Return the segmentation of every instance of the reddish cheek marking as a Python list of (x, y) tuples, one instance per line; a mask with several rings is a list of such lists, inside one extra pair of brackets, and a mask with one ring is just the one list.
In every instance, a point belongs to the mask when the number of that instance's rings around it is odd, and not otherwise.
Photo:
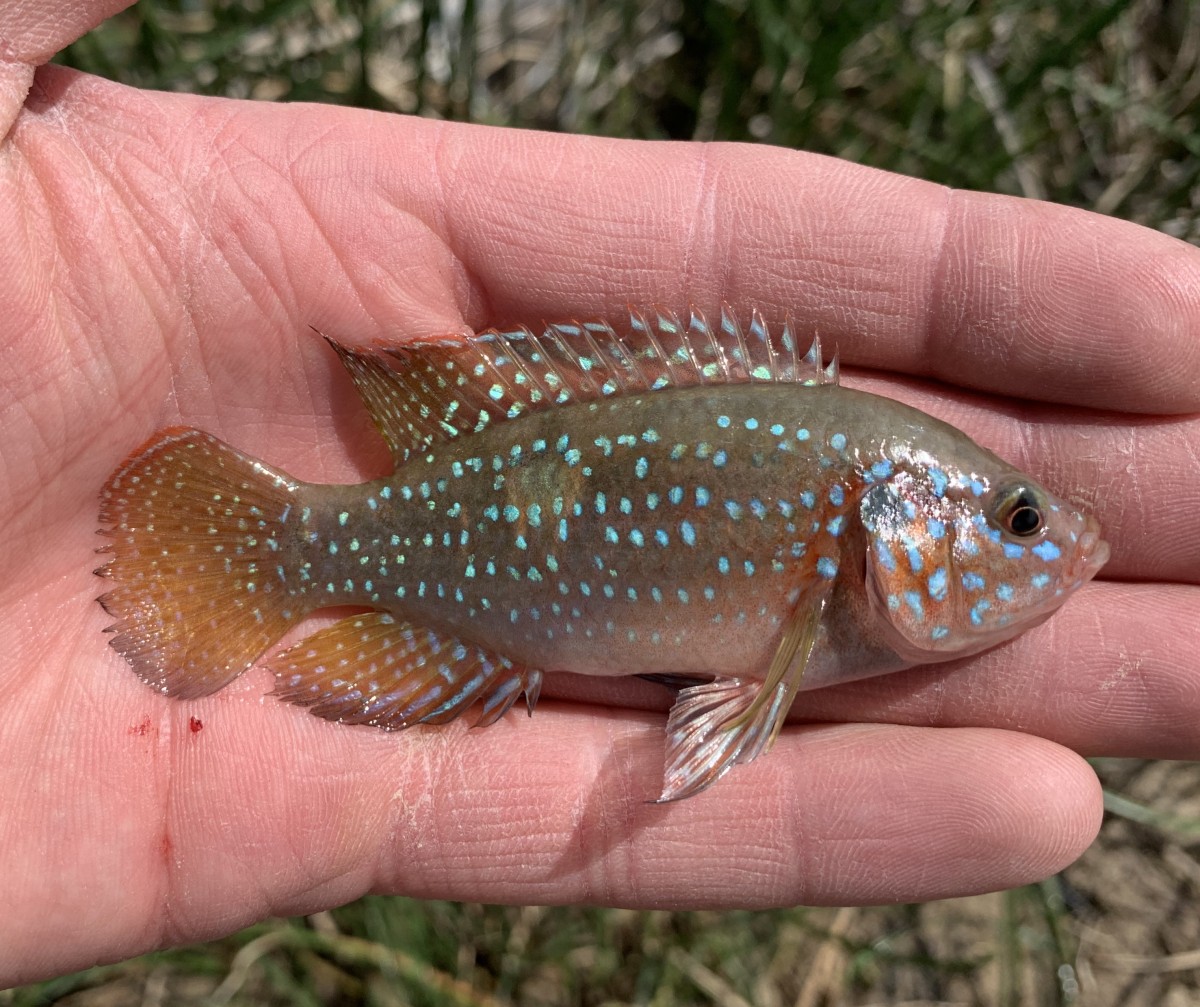
[(151, 731), (152, 727), (150, 718), (147, 714), (138, 724), (130, 726), (126, 731), (130, 735), (142, 737), (147, 735)]
[(193, 716), (189, 718), (189, 728), (192, 733), (197, 733), (203, 730), (204, 724), (199, 718)]

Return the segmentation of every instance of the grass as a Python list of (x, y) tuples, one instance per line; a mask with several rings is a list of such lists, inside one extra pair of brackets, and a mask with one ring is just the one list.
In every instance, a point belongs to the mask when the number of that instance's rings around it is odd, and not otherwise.
[[(60, 62), (140, 86), (258, 99), (322, 101), (481, 122), (632, 137), (760, 141), (802, 147), (960, 187), (1047, 198), (1124, 217), (1199, 242), (1200, 5), (1133, 0), (1099, 3), (838, 0), (668, 0), (655, 4), (581, 2), (296, 0), (142, 2), (67, 49)], [(1100, 759), (1109, 814), (1099, 842), (1078, 864), (1044, 884), (989, 896), (918, 906), (712, 914), (495, 907), (372, 897), (312, 918), (270, 921), (220, 941), (140, 958), (0, 994), (0, 1007), (122, 1004), (606, 1005), (611, 1004), (832, 1007), (840, 1004), (906, 1003), (1150, 1005), (1200, 1003), (1200, 921), (1200, 770), (1190, 765)]]

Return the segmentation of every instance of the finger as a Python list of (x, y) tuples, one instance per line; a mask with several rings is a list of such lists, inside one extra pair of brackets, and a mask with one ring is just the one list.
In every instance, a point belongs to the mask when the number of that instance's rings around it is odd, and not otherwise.
[(447, 227), (465, 264), (499, 313), (507, 317), (556, 316), (567, 305), (580, 314), (620, 312), (625, 302), (765, 304), (776, 318), (791, 310), (804, 330), (820, 330), (854, 363), (937, 376), (977, 388), (1108, 408), (1161, 412), (1200, 409), (1200, 251), (1152, 230), (1066, 207), (984, 194), (953, 193), (933, 185), (821, 157), (759, 146), (634, 144), (569, 137), (447, 130), (438, 134)]
[[(735, 771), (699, 797), (664, 807), (644, 803), (657, 790), (662, 754), (661, 719), (639, 722), (556, 711), (553, 724), (539, 730), (539, 738), (491, 744), (450, 778), (456, 783), (431, 802), (441, 837), (454, 837), (448, 849), (422, 849), (417, 833), (397, 834), (398, 845), (383, 850), (377, 889), (434, 897), (463, 892), (462, 872), (470, 873), (472, 898), (515, 903), (577, 902), (668, 908), (715, 908), (921, 900), (1003, 887), (1046, 875), (1073, 859), (1090, 841), (1098, 824), (1095, 778), (1076, 757), (1037, 739), (988, 731), (938, 732), (879, 725), (787, 730), (769, 756)], [(515, 778), (501, 750), (518, 747), (524, 769)], [(467, 775), (478, 776), (476, 787), (457, 785)]]
[(84, 3), (59, 3), (52, 0), (17, 0), (0, 6), (0, 140), (7, 135), (20, 109), (33, 78), (33, 70), (109, 16), (130, 5), (131, 0), (94, 0)]
[[(168, 943), (212, 938), (270, 914), (310, 913), (370, 891), (493, 902), (707, 908), (922, 900), (1009, 887), (1049, 875), (1078, 856), (1098, 828), (1100, 805), (1095, 778), (1079, 758), (1045, 741), (991, 730), (938, 731), (882, 726), (788, 729), (770, 756), (739, 769), (703, 795), (669, 806), (650, 805), (662, 771), (662, 717), (591, 713), (550, 705), (530, 723), (515, 717), (487, 730), (416, 730), (397, 735), (319, 723), (303, 714), (243, 693), (186, 704), (169, 704), (144, 735), (130, 734), (118, 716), (126, 769), (104, 750), (91, 749), (96, 773), (128, 793), (118, 820), (94, 793), (50, 794), (26, 806), (26, 827), (46, 835), (47, 818), (91, 829), (90, 866), (104, 850), (102, 883), (89, 886), (86, 907), (64, 897), (38, 912), (0, 917), (0, 975), (15, 982)], [(45, 884), (25, 876), (5, 880), (6, 905), (23, 907)], [(69, 852), (73, 833), (49, 851), (56, 857)]]
[[(141, 234), (150, 261), (191, 279), (186, 294), (211, 339), (245, 347), (244, 291), (265, 279), (296, 333), (304, 323), (396, 338), (501, 322), (621, 314), (628, 303), (713, 307), (721, 300), (763, 306), (775, 323), (791, 310), (802, 332), (818, 332), (837, 343), (847, 361), (944, 378), (973, 387), (1113, 409), (1165, 412), (1200, 409), (1200, 251), (1157, 232), (1069, 208), (996, 196), (959, 194), (919, 181), (812, 155), (758, 146), (641, 143), (467, 127), (334, 108), (256, 106), (183, 96), (160, 96), (150, 130), (118, 86), (94, 84), (58, 105), (77, 148), (124, 151), (94, 168), (112, 177), (113, 193), (154, 204), (163, 218), (195, 216), (175, 247)], [(145, 167), (174, 146), (179, 123), (186, 123), (185, 172), (206, 179), (203, 190), (184, 190), (184, 204), (162, 206), (162, 184), (151, 187)], [(150, 133), (154, 141), (139, 153), (129, 137)], [(70, 79), (63, 70), (45, 71), (45, 84)]]

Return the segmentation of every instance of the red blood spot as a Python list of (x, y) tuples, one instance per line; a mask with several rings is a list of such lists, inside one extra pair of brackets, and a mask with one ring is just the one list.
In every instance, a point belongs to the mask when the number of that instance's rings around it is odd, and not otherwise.
[(128, 734), (136, 736), (145, 736), (151, 731), (151, 722), (150, 718), (147, 714), (139, 723), (128, 728)]
[(204, 727), (203, 722), (198, 718), (193, 716), (189, 718), (189, 728), (192, 733), (199, 733)]

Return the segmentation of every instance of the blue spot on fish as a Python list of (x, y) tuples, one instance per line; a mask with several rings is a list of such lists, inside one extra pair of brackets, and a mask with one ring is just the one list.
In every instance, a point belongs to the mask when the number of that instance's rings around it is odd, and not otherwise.
[(837, 562), (827, 557), (820, 557), (817, 562), (816, 566), (818, 574), (825, 579), (832, 579), (837, 576), (838, 568)]
[(1061, 552), (1057, 546), (1051, 541), (1045, 541), (1032, 548), (1032, 552), (1044, 561), (1049, 562), (1060, 558)]
[(928, 471), (935, 495), (939, 498), (943, 497), (948, 484), (948, 479), (945, 473), (939, 467), (931, 467)]
[(924, 620), (925, 614), (923, 607), (922, 597), (918, 591), (904, 591), (904, 601), (917, 619)]

